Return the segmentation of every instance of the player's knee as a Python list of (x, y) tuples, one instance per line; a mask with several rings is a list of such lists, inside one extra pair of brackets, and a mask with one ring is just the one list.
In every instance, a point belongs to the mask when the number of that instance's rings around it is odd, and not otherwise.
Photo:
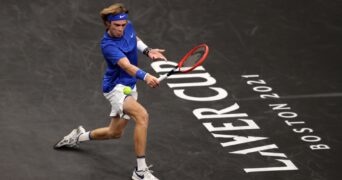
[(148, 115), (147, 111), (141, 111), (143, 112), (139, 113), (137, 120), (137, 121), (136, 123), (142, 126), (143, 126), (147, 127), (148, 125), (149, 117), (149, 113)]

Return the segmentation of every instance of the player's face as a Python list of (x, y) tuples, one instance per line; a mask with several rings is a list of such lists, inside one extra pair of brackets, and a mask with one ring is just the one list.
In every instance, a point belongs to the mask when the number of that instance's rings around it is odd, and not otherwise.
[(109, 30), (109, 34), (114, 37), (122, 37), (124, 32), (124, 30), (127, 24), (127, 20), (119, 20), (115, 21), (111, 21), (110, 25), (108, 22), (109, 25), (108, 30)]

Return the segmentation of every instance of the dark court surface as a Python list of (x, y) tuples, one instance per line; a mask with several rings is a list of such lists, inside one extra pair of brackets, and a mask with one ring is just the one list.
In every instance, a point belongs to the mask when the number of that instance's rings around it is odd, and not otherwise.
[[(342, 82), (341, 78), (342, 16), (342, 1), (332, 0), (277, 1), (273, 0), (240, 1), (212, 0), (169, 0), (161, 1), (155, 0), (135, 1), (122, 1), (130, 10), (130, 17), (139, 35), (149, 46), (165, 48), (168, 59), (175, 62), (195, 44), (206, 43), (210, 46), (210, 53), (202, 69), (192, 72), (188, 78), (177, 76), (162, 82), (159, 88), (151, 89), (139, 81), (139, 100), (148, 109), (150, 116), (147, 161), (154, 166), (155, 175), (163, 180), (274, 180), (341, 180)], [(1, 0), (0, 6), (0, 179), (7, 180), (114, 180), (129, 179), (136, 163), (133, 148), (133, 133), (134, 123), (130, 122), (123, 137), (119, 140), (88, 142), (81, 144), (80, 149), (55, 151), (52, 147), (58, 140), (79, 125), (91, 129), (108, 125), (109, 105), (101, 93), (101, 81), (105, 66), (98, 44), (105, 29), (98, 15), (100, 10), (115, 1), (72, 0), (49, 1), (45, 0)], [(162, 74), (156, 67), (152, 67), (148, 59), (140, 55), (140, 64), (143, 69), (155, 75)]]

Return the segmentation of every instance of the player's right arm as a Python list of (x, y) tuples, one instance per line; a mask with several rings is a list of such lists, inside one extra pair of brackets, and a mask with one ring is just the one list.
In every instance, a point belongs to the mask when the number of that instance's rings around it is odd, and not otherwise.
[(119, 59), (118, 63), (117, 61), (118, 66), (124, 70), (126, 72), (133, 77), (137, 77), (137, 78), (145, 81), (147, 85), (148, 85), (153, 88), (157, 87), (159, 84), (158, 80), (155, 76), (151, 75), (148, 73), (147, 72), (145, 76), (140, 77), (141, 73), (146, 73), (144, 72), (136, 66), (130, 63), (130, 62), (127, 57), (122, 57), (124, 58)]

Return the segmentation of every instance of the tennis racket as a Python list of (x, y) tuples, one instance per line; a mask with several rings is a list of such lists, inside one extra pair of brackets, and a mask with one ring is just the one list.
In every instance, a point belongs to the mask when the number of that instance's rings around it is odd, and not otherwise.
[(173, 74), (182, 73), (186, 73), (190, 72), (203, 63), (207, 57), (209, 52), (209, 49), (207, 45), (205, 44), (201, 44), (196, 46), (186, 53), (185, 55), (172, 70), (165, 74), (161, 75), (158, 79), (159, 82), (163, 80), (169, 76)]

